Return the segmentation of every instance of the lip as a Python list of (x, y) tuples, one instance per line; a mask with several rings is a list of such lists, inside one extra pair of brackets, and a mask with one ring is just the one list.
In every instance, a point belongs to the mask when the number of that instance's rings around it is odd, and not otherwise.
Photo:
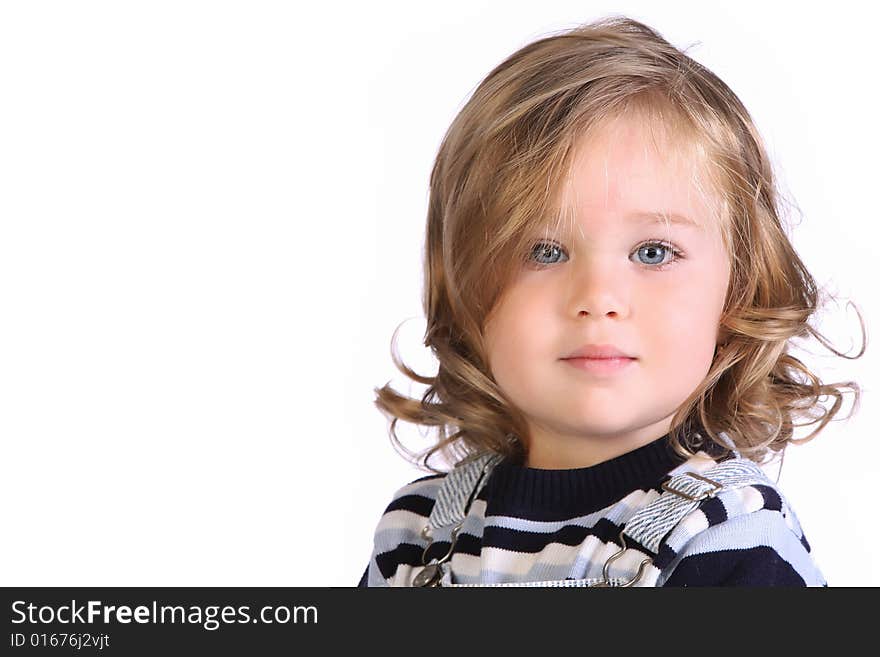
[(566, 363), (582, 371), (596, 375), (614, 375), (625, 371), (632, 366), (636, 359), (613, 345), (609, 344), (588, 344), (581, 347), (562, 359)]
[(636, 358), (610, 344), (601, 344), (597, 345), (591, 344), (586, 344), (562, 358), (565, 359), (619, 359), (623, 358), (630, 359)]
[(580, 370), (594, 374), (608, 375), (620, 373), (625, 371), (635, 363), (635, 358), (624, 357), (620, 358), (565, 358), (564, 362)]

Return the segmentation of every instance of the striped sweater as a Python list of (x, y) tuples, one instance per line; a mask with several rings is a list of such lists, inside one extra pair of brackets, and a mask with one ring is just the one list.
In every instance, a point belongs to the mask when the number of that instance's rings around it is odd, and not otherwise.
[[(633, 586), (827, 586), (793, 509), (773, 482), (765, 477), (759, 483), (720, 493), (692, 503), (693, 509), (651, 548), (631, 541), (621, 550), (621, 530), (635, 514), (664, 493), (663, 485), (682, 472), (704, 472), (724, 461), (727, 452), (703, 450), (685, 460), (670, 450), (668, 434), (651, 443), (591, 467), (560, 470), (531, 469), (502, 458), (480, 485), (464, 519), (441, 585), (518, 586), (592, 586), (603, 580), (604, 565), (618, 552), (622, 569), (651, 557), (650, 572)], [(453, 537), (448, 531), (426, 538), (421, 532), (428, 523), (446, 473), (418, 478), (397, 490), (375, 529), (373, 552), (358, 586), (409, 586), (425, 564), (439, 561), (448, 553)]]

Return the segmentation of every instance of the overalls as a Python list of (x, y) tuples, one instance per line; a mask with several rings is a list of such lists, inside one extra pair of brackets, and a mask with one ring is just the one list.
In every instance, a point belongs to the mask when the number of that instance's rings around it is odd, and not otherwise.
[[(733, 450), (735, 457), (714, 465), (700, 473), (687, 471), (676, 474), (662, 484), (663, 493), (636, 511), (624, 524), (619, 535), (620, 549), (605, 561), (602, 578), (592, 578), (480, 584), (453, 583), (449, 562), (453, 554), (457, 538), (471, 505), (489, 474), (502, 457), (494, 453), (479, 454), (459, 463), (444, 479), (422, 536), (428, 543), (423, 552), (422, 561), (423, 568), (412, 577), (412, 586), (423, 587), (441, 586), (446, 587), (568, 587), (655, 586), (662, 571), (654, 565), (661, 542), (683, 518), (696, 509), (702, 500), (756, 484), (773, 485), (760, 466)], [(445, 555), (432, 563), (426, 563), (425, 558), (436, 533), (439, 540), (449, 540), (450, 546)], [(732, 502), (727, 510), (730, 517), (754, 510)], [(626, 546), (625, 537), (632, 539), (651, 553), (647, 554), (636, 548)]]

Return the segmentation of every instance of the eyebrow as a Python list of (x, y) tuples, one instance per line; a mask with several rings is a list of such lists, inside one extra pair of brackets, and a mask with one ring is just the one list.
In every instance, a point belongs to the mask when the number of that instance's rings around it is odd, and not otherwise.
[(667, 218), (670, 223), (686, 226), (697, 227), (701, 227), (697, 222), (685, 216), (674, 213), (650, 212), (643, 212), (639, 211), (627, 215), (627, 219), (634, 220), (640, 220), (643, 222), (666, 223)]

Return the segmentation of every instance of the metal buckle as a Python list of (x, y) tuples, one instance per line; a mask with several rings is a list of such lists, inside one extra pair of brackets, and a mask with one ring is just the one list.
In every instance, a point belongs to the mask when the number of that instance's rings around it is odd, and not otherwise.
[(690, 495), (682, 491), (676, 489), (669, 485), (672, 479), (661, 484), (661, 488), (692, 501), (699, 501), (714, 496), (717, 492), (723, 488), (722, 484), (696, 473), (687, 471), (678, 476), (686, 475), (710, 484), (714, 487), (695, 496)]

